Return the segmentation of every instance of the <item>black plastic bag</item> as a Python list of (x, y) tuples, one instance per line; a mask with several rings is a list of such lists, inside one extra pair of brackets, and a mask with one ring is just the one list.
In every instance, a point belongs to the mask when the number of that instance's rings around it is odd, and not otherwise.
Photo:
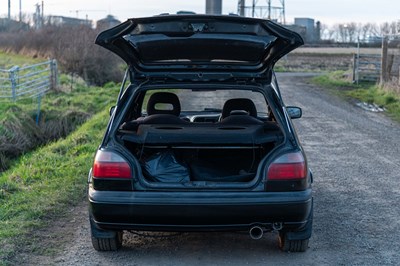
[(188, 167), (184, 164), (179, 162), (174, 155), (172, 151), (168, 150), (169, 151), (161, 152), (157, 153), (147, 158), (143, 164), (143, 168), (145, 175), (149, 179), (154, 182), (166, 182), (164, 183), (173, 182), (190, 182), (190, 173)]

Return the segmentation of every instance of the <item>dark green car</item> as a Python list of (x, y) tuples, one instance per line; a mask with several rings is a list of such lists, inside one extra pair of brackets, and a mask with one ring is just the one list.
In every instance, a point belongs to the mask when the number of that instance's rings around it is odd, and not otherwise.
[(273, 69), (274, 64), (283, 56), (304, 43), (300, 36), (270, 21), (236, 16), (183, 15), (166, 15), (145, 18), (131, 19), (100, 34), (95, 42), (120, 56), (127, 63), (128, 68), (116, 106), (111, 109), (109, 122), (104, 138), (97, 151), (89, 177), (89, 199), (92, 242), (96, 250), (117, 250), (122, 244), (123, 230), (168, 231), (248, 231), (252, 238), (260, 239), (264, 232), (279, 231), (279, 247), (285, 251), (306, 251), (312, 230), (313, 202), (311, 186), (312, 178), (303, 150), (298, 140), (291, 119), (302, 117), (301, 108), (284, 105)]

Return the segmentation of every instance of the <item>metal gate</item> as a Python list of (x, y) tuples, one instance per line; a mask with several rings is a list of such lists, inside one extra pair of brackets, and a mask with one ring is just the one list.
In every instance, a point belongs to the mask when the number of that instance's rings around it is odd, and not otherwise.
[(37, 97), (37, 105), (38, 103), (36, 121), (38, 125), (40, 116), (41, 100), (42, 96), (48, 91), (55, 88), (58, 83), (57, 64), (56, 60), (50, 60), (45, 62), (23, 67), (15, 66), (7, 70), (0, 69), (0, 98), (7, 98), (16, 101), (20, 98), (32, 98)]
[(57, 64), (56, 60), (50, 60), (45, 62), (23, 67), (15, 66), (7, 70), (0, 70), (0, 98), (9, 98), (15, 101), (19, 98), (26, 97), (35, 97), (43, 95), (49, 90), (55, 87), (57, 83)]
[(354, 54), (353, 60), (354, 64), (353, 65), (353, 82), (357, 83), (360, 82), (376, 82), (380, 79), (381, 69), (381, 55), (377, 54)]

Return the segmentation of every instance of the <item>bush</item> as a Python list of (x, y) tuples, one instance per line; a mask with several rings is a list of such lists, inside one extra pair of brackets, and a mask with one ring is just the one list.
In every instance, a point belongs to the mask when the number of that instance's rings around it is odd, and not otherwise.
[(84, 78), (89, 84), (100, 85), (112, 81), (120, 81), (123, 75), (120, 65), (124, 62), (117, 56), (94, 44), (97, 33), (97, 31), (87, 26), (84, 25), (80, 26), (47, 26), (39, 30), (34, 30), (12, 33), (0, 33), (0, 47), (6, 51), (27, 55), (34, 57), (48, 57), (57, 59), (61, 70), (67, 73), (74, 73)]

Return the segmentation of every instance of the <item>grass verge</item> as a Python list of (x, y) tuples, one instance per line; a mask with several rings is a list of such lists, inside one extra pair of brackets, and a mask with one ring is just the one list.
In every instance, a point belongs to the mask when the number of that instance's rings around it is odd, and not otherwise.
[(88, 171), (91, 166), (94, 153), (102, 138), (108, 119), (108, 111), (105, 110), (95, 116), (66, 138), (43, 147), (35, 151), (20, 157), (15, 166), (0, 175), (0, 264), (7, 264), (9, 258), (13, 256), (17, 250), (29, 243), (29, 233), (46, 225), (55, 217), (61, 214), (64, 209), (81, 201), (84, 196)]
[(354, 84), (347, 79), (344, 71), (337, 71), (331, 73), (313, 78), (313, 83), (323, 87), (327, 88), (332, 92), (349, 100), (354, 99), (359, 101), (377, 105), (386, 109), (387, 114), (396, 121), (400, 122), (400, 95), (388, 89), (384, 89), (377, 84), (363, 83), (358, 85)]

